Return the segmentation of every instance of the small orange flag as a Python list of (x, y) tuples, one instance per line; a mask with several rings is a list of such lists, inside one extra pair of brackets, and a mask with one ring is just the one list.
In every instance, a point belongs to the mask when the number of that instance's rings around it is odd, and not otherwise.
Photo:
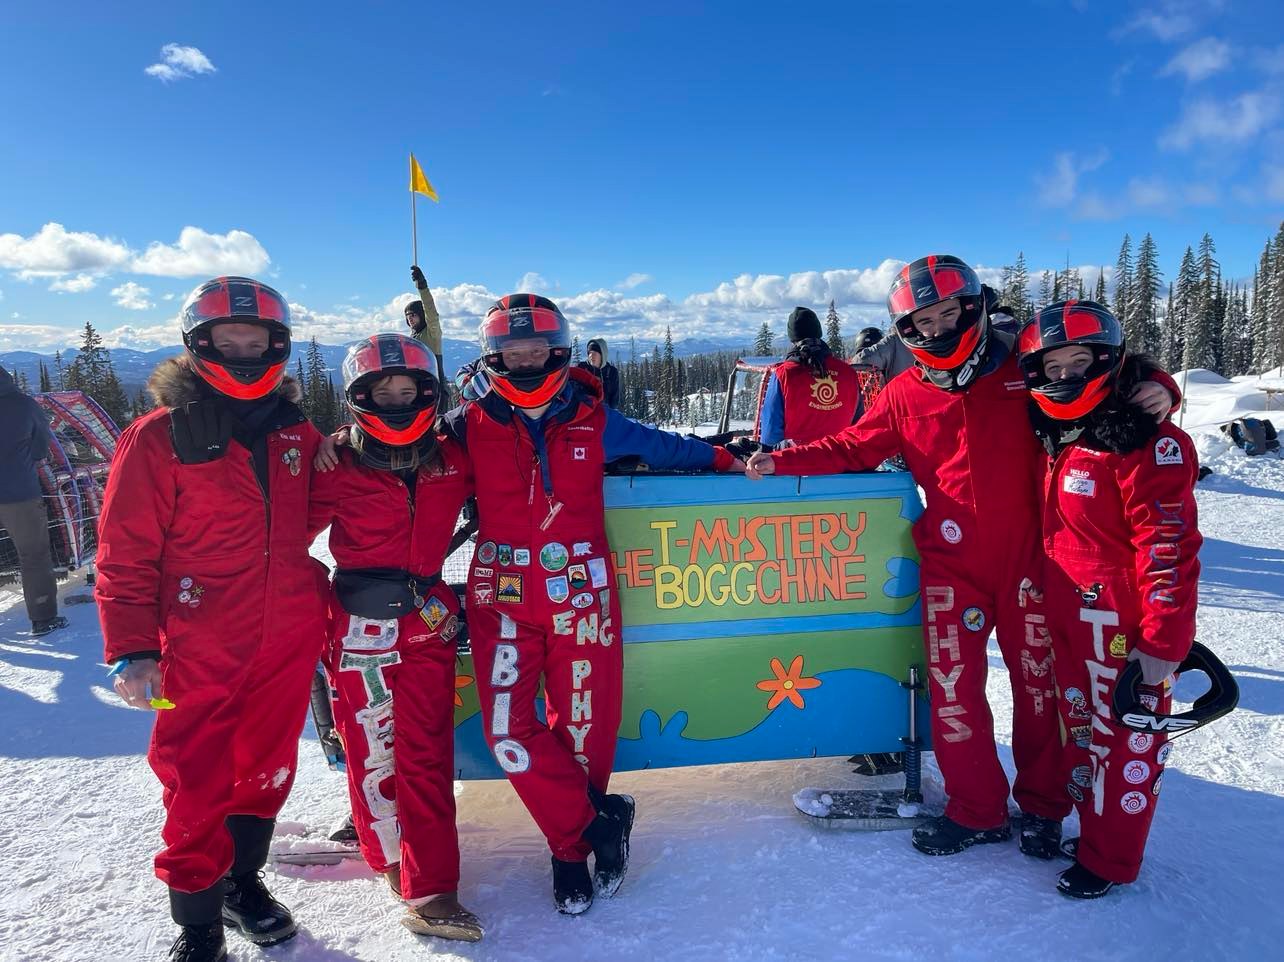
[(410, 176), (409, 191), (427, 196), (435, 202), (439, 202), (439, 198), (434, 188), (428, 180), (412, 152), (410, 158)]

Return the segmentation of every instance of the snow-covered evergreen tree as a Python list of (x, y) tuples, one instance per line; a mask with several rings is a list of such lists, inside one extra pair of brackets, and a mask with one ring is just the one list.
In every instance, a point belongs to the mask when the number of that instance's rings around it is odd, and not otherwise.
[(1156, 300), (1161, 289), (1162, 275), (1158, 263), (1158, 252), (1152, 237), (1148, 232), (1139, 246), (1136, 261), (1128, 291), (1129, 309), (1129, 319), (1125, 326), (1126, 331), (1130, 331), (1129, 342), (1133, 350), (1153, 354), (1159, 353), (1161, 348), (1160, 333), (1156, 309)]
[(835, 307), (835, 301), (831, 299), (826, 319), (825, 332), (825, 341), (834, 356), (841, 358), (846, 357), (841, 331), (841, 321)]
[(756, 356), (771, 356), (773, 352), (774, 334), (765, 320), (761, 326), (755, 338), (753, 345), (753, 354)]

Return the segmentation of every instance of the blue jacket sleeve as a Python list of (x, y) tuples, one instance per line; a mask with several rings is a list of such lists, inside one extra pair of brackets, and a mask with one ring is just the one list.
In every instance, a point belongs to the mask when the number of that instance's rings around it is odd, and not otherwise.
[(764, 444), (775, 445), (784, 439), (784, 416), (783, 397), (778, 378), (773, 370), (769, 375), (769, 380), (764, 399), (761, 414), (759, 441)]
[(628, 418), (611, 408), (605, 408), (606, 420), (603, 438), (604, 455), (608, 461), (631, 455), (638, 456), (651, 467), (662, 469), (704, 469), (712, 466), (716, 450), (707, 443), (650, 427)]

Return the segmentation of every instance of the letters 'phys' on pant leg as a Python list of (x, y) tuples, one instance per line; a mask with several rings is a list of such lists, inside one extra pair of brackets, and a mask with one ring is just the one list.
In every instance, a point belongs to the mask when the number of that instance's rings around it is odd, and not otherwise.
[(1071, 813), (1071, 801), (1066, 792), (1066, 767), (1056, 700), (1053, 635), (1045, 593), (1041, 587), (1043, 562), (1041, 550), (1036, 542), (1025, 553), (1026, 563), (1013, 568), (996, 598), (997, 617), (996, 638), (1008, 672), (1013, 699), (1012, 748), (1016, 773), (1012, 794), (1021, 811), (1058, 821)]
[[(485, 734), (495, 758), (547, 840), (553, 856), (564, 861), (584, 861), (592, 849), (580, 836), (596, 815), (588, 795), (588, 773), (575, 757), (573, 737), (568, 745), (535, 715), (535, 701), (549, 648), (555, 644), (575, 646), (575, 635), (554, 635), (554, 624), (536, 626), (518, 620), (497, 607), (479, 605), (469, 609), (468, 620)], [(553, 664), (568, 667), (565, 657), (559, 656)], [(572, 725), (568, 702), (566, 726)], [(574, 694), (574, 681), (566, 686)]]
[(956, 572), (925, 557), (922, 568), (923, 627), (927, 657), (933, 745), (948, 799), (944, 815), (971, 829), (992, 829), (1007, 823), (1008, 781), (996, 753), (992, 717), (986, 697), (988, 662), (986, 642), (993, 619), (993, 600)]
[(335, 724), (345, 747), (347, 777), (354, 825), (363, 856), (372, 869), (382, 873), (400, 860), (395, 773), (393, 762), (393, 691), (402, 662), (398, 619), (367, 619), (346, 613), (335, 603), (331, 644), (326, 654), (326, 665), (337, 696), (334, 705)]
[[(1117, 612), (1100, 608), (1076, 607), (1077, 611), (1061, 612), (1058, 621), (1068, 639), (1057, 638), (1057, 676), (1061, 694), (1060, 709), (1069, 739), (1068, 753), (1072, 759), (1066, 791), (1074, 798), (1080, 814), (1081, 832), (1077, 861), (1098, 876), (1122, 885), (1136, 880), (1162, 782), (1162, 772), (1172, 746), (1163, 735), (1130, 731), (1114, 720), (1111, 711), (1114, 689), (1126, 663), (1127, 646), (1137, 635), (1137, 625), (1121, 625)], [(1142, 699), (1165, 714), (1171, 709), (1171, 691), (1140, 685)]]

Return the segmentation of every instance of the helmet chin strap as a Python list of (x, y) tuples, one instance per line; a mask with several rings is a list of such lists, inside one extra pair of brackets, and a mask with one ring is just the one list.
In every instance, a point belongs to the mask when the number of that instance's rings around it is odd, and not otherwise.
[(981, 316), (976, 322), (981, 328), (977, 345), (960, 366), (950, 369), (935, 369), (918, 362), (918, 366), (933, 385), (948, 391), (958, 391), (966, 389), (975, 378), (988, 353), (990, 334), (989, 320), (982, 305)]

